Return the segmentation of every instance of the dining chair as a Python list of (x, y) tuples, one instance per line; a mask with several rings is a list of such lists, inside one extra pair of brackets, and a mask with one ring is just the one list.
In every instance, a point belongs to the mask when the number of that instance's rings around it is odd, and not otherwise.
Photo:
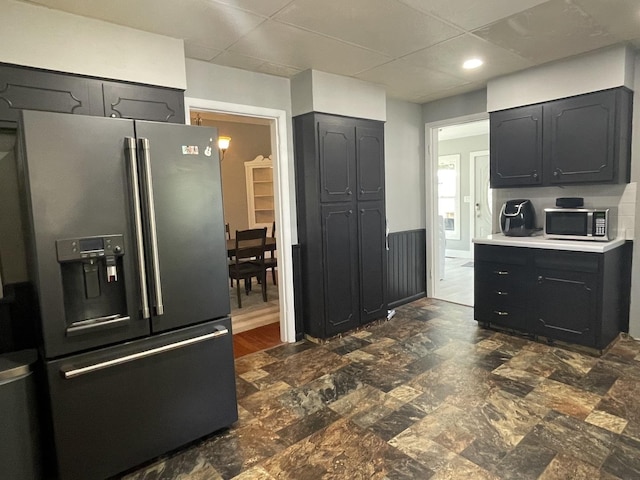
[(236, 231), (235, 236), (235, 252), (234, 261), (229, 264), (229, 276), (231, 280), (236, 280), (238, 307), (242, 309), (240, 280), (244, 280), (246, 294), (249, 295), (249, 283), (252, 277), (259, 277), (261, 282), (263, 302), (267, 302), (265, 258), (266, 227), (260, 229), (255, 229)]
[[(273, 285), (277, 285), (277, 278), (276, 274), (277, 260), (275, 250), (271, 250), (269, 257), (265, 258), (264, 263), (265, 261), (265, 270), (271, 269)], [(272, 225), (271, 238), (275, 238), (276, 226), (275, 220)]]
[[(225, 223), (225, 229), (226, 239), (229, 240), (231, 239), (230, 232), (230, 227), (229, 223)], [(229, 253), (228, 254), (228, 263), (230, 266), (233, 262), (233, 255)], [(230, 279), (230, 286), (233, 287), (233, 279)]]

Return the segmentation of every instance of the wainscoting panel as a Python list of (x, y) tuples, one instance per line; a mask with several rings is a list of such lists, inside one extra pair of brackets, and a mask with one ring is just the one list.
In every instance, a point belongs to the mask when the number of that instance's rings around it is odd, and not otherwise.
[(388, 269), (387, 282), (387, 296), (389, 308), (393, 308), (426, 296), (426, 231), (422, 229), (389, 233)]

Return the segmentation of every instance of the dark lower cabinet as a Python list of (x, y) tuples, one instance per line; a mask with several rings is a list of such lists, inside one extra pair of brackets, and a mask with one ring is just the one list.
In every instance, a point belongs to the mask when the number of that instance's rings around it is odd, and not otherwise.
[(597, 274), (547, 269), (536, 269), (536, 280), (534, 294), (535, 298), (545, 300), (539, 302), (535, 309), (535, 332), (544, 336), (578, 344), (592, 346), (596, 344), (595, 331), (597, 323)]
[(326, 307), (326, 335), (331, 336), (358, 326), (359, 297), (358, 292), (358, 256), (357, 233), (357, 216), (351, 204), (322, 205), (322, 230), (324, 293), (324, 303)]
[(384, 195), (384, 130), (381, 122), (314, 113), (294, 117), (296, 173), (296, 192), (298, 211), (298, 236), (301, 252), (301, 283), (303, 302), (304, 333), (314, 338), (327, 338), (342, 333), (387, 315), (386, 288), (387, 267), (386, 226)]
[(622, 331), (628, 331), (631, 252), (631, 243), (628, 243), (603, 253), (593, 253), (475, 244), (475, 293), (474, 316), (479, 322), (509, 328), (523, 332), (602, 350)]
[(387, 275), (386, 224), (384, 201), (360, 202), (358, 209), (358, 232), (360, 259), (359, 265), (361, 318), (361, 323), (366, 323), (386, 315), (387, 305), (385, 301), (385, 282), (380, 279), (386, 279)]
[(98, 116), (105, 116), (176, 123), (184, 123), (184, 94), (181, 90), (159, 87), (130, 84), (12, 65), (0, 64), (0, 127), (16, 128), (20, 109)]

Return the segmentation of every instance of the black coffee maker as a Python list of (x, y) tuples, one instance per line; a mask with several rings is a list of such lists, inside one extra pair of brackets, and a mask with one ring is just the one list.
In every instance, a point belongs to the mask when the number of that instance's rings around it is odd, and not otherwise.
[(500, 225), (502, 233), (506, 236), (517, 236), (519, 237), (532, 235), (536, 228), (536, 221), (535, 210), (530, 200), (526, 199), (510, 200), (504, 203), (501, 209), (500, 216)]

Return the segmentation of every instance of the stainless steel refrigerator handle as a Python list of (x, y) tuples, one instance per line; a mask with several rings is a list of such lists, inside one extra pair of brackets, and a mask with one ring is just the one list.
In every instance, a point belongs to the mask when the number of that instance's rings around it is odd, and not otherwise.
[(140, 138), (141, 149), (143, 154), (145, 183), (149, 229), (151, 248), (151, 258), (153, 273), (156, 315), (159, 316), (163, 315), (164, 311), (160, 273), (158, 248), (157, 241), (157, 234), (153, 188), (151, 173), (151, 164), (149, 148), (149, 140), (146, 138)]
[(145, 259), (144, 254), (144, 242), (142, 224), (140, 192), (136, 153), (136, 143), (134, 138), (130, 137), (125, 137), (126, 145), (127, 159), (129, 163), (131, 186), (133, 193), (132, 197), (134, 212), (135, 238), (140, 286), (141, 303), (142, 319), (148, 319), (151, 317), (149, 305)]
[(69, 379), (100, 370), (145, 358), (177, 349), (205, 341), (211, 339), (226, 336), (229, 332), (228, 328), (220, 327), (220, 329), (214, 332), (197, 337), (184, 340), (159, 347), (101, 362), (84, 367), (69, 370), (61, 369), (62, 378)]

